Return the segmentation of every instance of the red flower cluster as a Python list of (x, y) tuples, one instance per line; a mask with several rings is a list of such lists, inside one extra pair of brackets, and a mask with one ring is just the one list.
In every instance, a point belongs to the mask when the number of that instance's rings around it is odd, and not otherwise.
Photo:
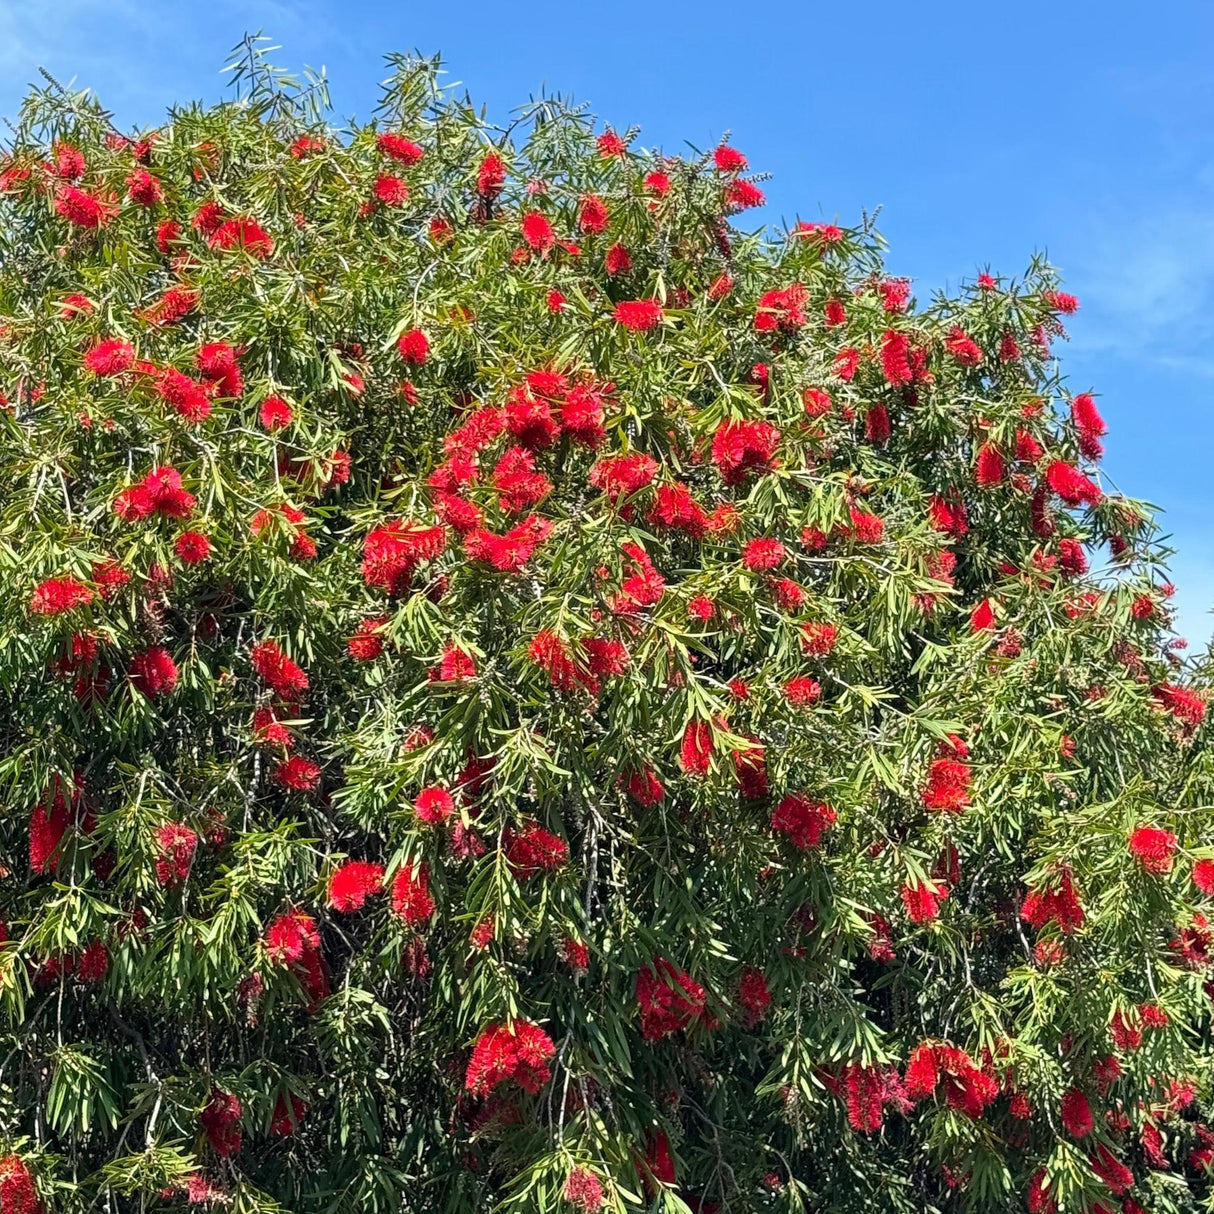
[(837, 814), (830, 806), (799, 793), (792, 793), (784, 797), (773, 810), (771, 817), (771, 828), (778, 833), (785, 835), (794, 846), (803, 851), (818, 848), (826, 831), (836, 822)]
[(636, 997), (640, 1008), (642, 1037), (647, 1041), (652, 1042), (687, 1028), (697, 1021), (706, 1017), (707, 991), (688, 974), (663, 957), (656, 957), (638, 973), (636, 981)]
[(1155, 875), (1165, 875), (1171, 871), (1177, 843), (1176, 835), (1163, 829), (1150, 826), (1139, 826), (1130, 833), (1128, 843), (1131, 854), (1135, 857), (1146, 872)]
[(515, 1082), (523, 1091), (533, 1094), (538, 1093), (551, 1077), (550, 1062), (556, 1051), (554, 1042), (537, 1024), (518, 1019), (513, 1025), (492, 1024), (483, 1029), (474, 1045), (465, 1076), (465, 1088), (475, 1096), (487, 1096), (502, 1083)]
[(381, 892), (383, 885), (384, 869), (382, 865), (363, 861), (348, 861), (336, 869), (330, 877), (328, 893), (330, 907), (342, 913), (348, 913), (362, 908), (370, 895)]
[(150, 518), (154, 515), (180, 519), (186, 518), (193, 512), (196, 502), (195, 496), (184, 489), (181, 474), (171, 467), (156, 467), (138, 483), (118, 493), (112, 507), (118, 516), (128, 522)]

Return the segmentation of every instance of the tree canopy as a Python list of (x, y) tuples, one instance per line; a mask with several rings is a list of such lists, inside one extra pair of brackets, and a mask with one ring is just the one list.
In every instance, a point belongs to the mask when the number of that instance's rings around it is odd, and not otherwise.
[(439, 60), (396, 56), (370, 123), (336, 126), (322, 76), (286, 77), (249, 38), (234, 57), (232, 100), (177, 107), (157, 129), (122, 135), (96, 100), (49, 83), (26, 100), (0, 168), (0, 911), (0, 1214), (218, 1208), (247, 1212), (825, 1211), (1200, 1211), (1212, 1206), (1210, 913), (1214, 872), (1205, 680), (1173, 635), (1162, 540), (1150, 506), (1119, 493), (1098, 468), (1105, 426), (1093, 394), (1064, 384), (1053, 348), (1078, 304), (1044, 260), (928, 298), (889, 272), (871, 219), (744, 230), (763, 183), (732, 143), (670, 156), (560, 98), (534, 98), (501, 127), (443, 84)]

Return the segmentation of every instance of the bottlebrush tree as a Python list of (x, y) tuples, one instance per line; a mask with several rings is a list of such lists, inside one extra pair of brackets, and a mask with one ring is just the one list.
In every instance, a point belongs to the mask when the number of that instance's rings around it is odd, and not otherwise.
[(50, 86), (27, 101), (0, 172), (0, 442), (0, 693), (3, 715), (0, 994), (0, 1213), (229, 1207), (237, 1211), (1193, 1211), (1211, 1208), (1209, 976), (1214, 863), (1204, 681), (1176, 652), (1160, 538), (1148, 507), (1111, 490), (1096, 468), (1105, 427), (1092, 395), (1064, 387), (1050, 348), (1076, 304), (1041, 260), (1016, 281), (984, 273), (955, 296), (917, 302), (910, 282), (886, 274), (875, 230), (814, 221), (749, 235), (735, 221), (763, 195), (737, 148), (673, 158), (554, 99), (531, 104), (504, 130), (440, 87), (438, 61), (396, 58), (375, 121), (340, 131), (327, 123), (323, 82), (285, 79), (246, 43), (232, 103), (178, 108), (161, 128), (125, 138), (91, 99)]

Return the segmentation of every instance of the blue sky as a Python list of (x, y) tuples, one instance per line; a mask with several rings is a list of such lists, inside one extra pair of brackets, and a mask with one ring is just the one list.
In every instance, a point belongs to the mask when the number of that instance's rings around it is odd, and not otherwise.
[(770, 171), (765, 219), (837, 217), (845, 223), (880, 205), (890, 271), (915, 277), (922, 295), (986, 268), (1017, 274), (1035, 250), (1045, 251), (1083, 304), (1060, 351), (1074, 389), (1094, 388), (1110, 426), (1106, 467), (1122, 490), (1160, 505), (1178, 553), (1173, 563), (1182, 632), (1199, 648), (1211, 636), (1214, 599), (1214, 478), (1211, 474), (1214, 317), (1214, 6), (1207, 0), (1171, 0), (1155, 9), (1129, 0), (1019, 0), (1015, 5), (877, 0), (859, 6), (813, 0), (769, 7), (682, 0), (577, 4), (527, 0), (504, 4), (344, 0), (0, 0), (0, 114), (12, 114), (41, 63), (59, 78), (95, 88), (122, 125), (152, 124), (173, 101), (221, 96), (225, 54), (246, 30), (263, 29), (284, 47), (274, 58), (287, 67), (326, 66), (340, 115), (367, 117), (374, 104), (384, 51), (442, 52), (451, 74), (499, 116), (540, 88), (572, 94), (619, 127), (640, 124), (644, 144), (677, 150), (685, 139), (706, 147), (728, 129), (757, 170)]

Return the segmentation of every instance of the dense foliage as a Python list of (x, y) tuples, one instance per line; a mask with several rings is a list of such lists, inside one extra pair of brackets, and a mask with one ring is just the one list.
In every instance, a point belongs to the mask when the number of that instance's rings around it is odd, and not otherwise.
[(160, 129), (124, 138), (94, 101), (51, 85), (28, 99), (0, 172), (0, 710), (1, 714), (0, 1214), (222, 1206), (241, 1211), (885, 1210), (1195, 1211), (1211, 1205), (1209, 913), (1214, 877), (1204, 693), (1172, 638), (1159, 536), (1147, 507), (1111, 491), (1095, 468), (1104, 425), (1092, 395), (1065, 389), (1049, 346), (1076, 305), (1042, 261), (1017, 281), (982, 273), (956, 297), (916, 301), (909, 282), (886, 275), (871, 223), (745, 235), (731, 220), (763, 197), (736, 148), (666, 157), (555, 99), (533, 102), (504, 130), (440, 87), (436, 61), (395, 59), (375, 122), (339, 132), (327, 124), (323, 80), (285, 80), (247, 43), (232, 103), (178, 108)]

